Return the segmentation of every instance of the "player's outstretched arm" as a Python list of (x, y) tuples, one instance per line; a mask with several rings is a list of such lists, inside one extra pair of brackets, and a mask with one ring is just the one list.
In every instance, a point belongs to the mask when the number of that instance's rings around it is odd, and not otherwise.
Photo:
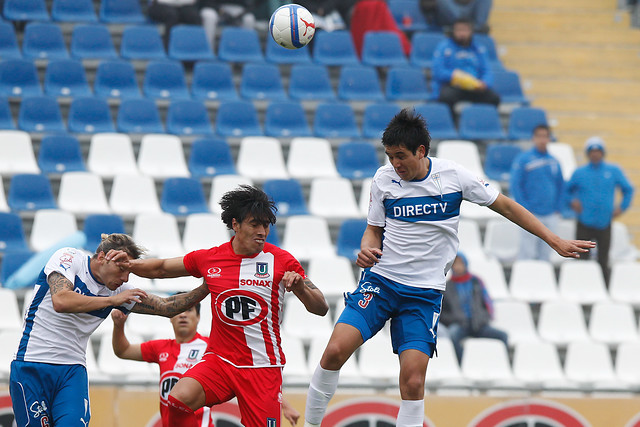
[(384, 231), (383, 227), (367, 225), (361, 240), (361, 249), (357, 257), (356, 264), (362, 268), (369, 268), (378, 262), (378, 260), (382, 255), (381, 246), (382, 248), (382, 236)]
[(114, 352), (119, 358), (139, 361), (143, 361), (142, 353), (140, 344), (131, 344), (127, 338), (124, 331), (124, 327), (127, 317), (124, 313), (117, 309), (112, 311), (111, 315), (114, 325), (112, 336), (112, 345)]
[(138, 303), (134, 305), (131, 311), (138, 313), (147, 314), (158, 315), (166, 317), (172, 317), (192, 307), (203, 299), (210, 293), (207, 285), (204, 281), (200, 286), (186, 293), (174, 295), (164, 298), (158, 296), (153, 294), (148, 294)]
[(183, 257), (179, 257), (163, 259), (154, 258), (142, 259), (130, 259), (125, 251), (118, 250), (110, 250), (104, 258), (108, 261), (113, 261), (126, 270), (141, 277), (150, 278), (173, 278), (191, 275), (184, 266), (183, 261)]
[(490, 208), (526, 230), (542, 239), (560, 255), (564, 257), (579, 258), (580, 254), (588, 252), (588, 250), (595, 247), (595, 242), (579, 240), (566, 240), (561, 238), (551, 231), (530, 212), (525, 208), (513, 200), (501, 194), (498, 197), (489, 207)]
[(307, 311), (317, 315), (324, 316), (328, 311), (328, 305), (322, 292), (307, 278), (303, 279), (299, 273), (292, 271), (288, 271), (284, 273), (282, 281), (286, 291), (291, 292), (303, 303)]

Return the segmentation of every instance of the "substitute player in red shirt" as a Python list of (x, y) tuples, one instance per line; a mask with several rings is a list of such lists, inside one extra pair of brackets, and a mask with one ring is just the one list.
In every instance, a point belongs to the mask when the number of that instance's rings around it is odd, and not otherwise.
[(236, 233), (231, 241), (217, 247), (195, 251), (178, 258), (130, 260), (117, 251), (112, 251), (106, 256), (132, 273), (146, 278), (166, 278), (186, 276), (203, 277), (210, 290), (213, 315), (210, 340), (202, 361), (186, 372), (173, 388), (168, 398), (169, 426), (197, 427), (194, 411), (202, 407), (215, 405), (237, 397), (243, 424), (248, 427), (278, 427), (280, 423), (282, 392), (282, 368), (286, 361), (280, 343), (280, 316), (282, 312), (285, 292), (293, 292), (311, 313), (323, 316), (328, 312), (328, 306), (321, 291), (308, 279), (299, 262), (289, 253), (266, 242), (270, 224), (275, 224), (275, 204), (263, 191), (251, 186), (242, 186), (225, 194), (221, 201), (223, 222)]

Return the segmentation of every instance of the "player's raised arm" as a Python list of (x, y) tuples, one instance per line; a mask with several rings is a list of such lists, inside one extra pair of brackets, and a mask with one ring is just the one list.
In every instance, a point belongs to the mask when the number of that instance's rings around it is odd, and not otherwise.
[(112, 336), (112, 345), (114, 352), (119, 358), (140, 361), (144, 361), (140, 344), (131, 344), (128, 340), (125, 334), (124, 327), (127, 317), (124, 313), (117, 309), (112, 311), (111, 315), (114, 324)]
[(286, 291), (293, 292), (296, 296), (304, 305), (307, 311), (317, 315), (324, 316), (328, 311), (328, 305), (322, 292), (307, 278), (303, 278), (299, 273), (292, 271), (285, 272), (282, 280), (284, 284)]
[(172, 317), (192, 307), (203, 299), (210, 293), (207, 285), (204, 281), (200, 286), (186, 293), (178, 294), (163, 298), (153, 294), (149, 294), (133, 307), (131, 311), (138, 313), (147, 314), (158, 315), (166, 317)]
[(183, 263), (183, 257), (179, 257), (163, 259), (154, 258), (140, 259), (129, 259), (123, 251), (115, 250), (110, 250), (106, 255), (106, 260), (115, 262), (123, 268), (130, 272), (142, 277), (149, 278), (172, 278), (186, 276), (190, 276)]

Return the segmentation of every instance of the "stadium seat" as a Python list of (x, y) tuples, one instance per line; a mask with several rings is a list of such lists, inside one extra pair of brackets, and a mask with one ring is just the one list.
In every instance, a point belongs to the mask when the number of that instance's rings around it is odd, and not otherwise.
[(523, 106), (527, 106), (530, 102), (524, 94), (521, 86), (520, 77), (517, 72), (505, 70), (498, 71), (494, 71), (493, 82), (493, 88), (500, 96), (500, 100), (501, 104), (515, 104)]
[(479, 224), (475, 221), (467, 219), (460, 219), (458, 228), (459, 250), (464, 253), (467, 259), (486, 259), (486, 255), (483, 248), (482, 243)]
[(497, 143), (493, 144), (489, 144), (486, 149), (484, 167), (484, 172), (489, 179), (508, 183), (511, 175), (511, 167), (514, 160), (522, 151), (521, 147), (517, 145), (506, 143)]
[(611, 346), (620, 344), (624, 342), (634, 342), (638, 340), (638, 330), (633, 309), (630, 303), (599, 301), (592, 306), (589, 323), (589, 334), (594, 341), (601, 342)]
[(255, 107), (251, 101), (229, 101), (220, 104), (216, 116), (215, 130), (218, 135), (225, 137), (261, 136), (263, 133), (258, 120), (258, 115)]
[(91, 137), (87, 162), (89, 171), (98, 175), (106, 177), (112, 177), (116, 175), (127, 174), (134, 175), (138, 174), (138, 170), (131, 139), (128, 135), (115, 133), (98, 133)]
[(502, 140), (506, 139), (506, 135), (502, 127), (498, 111), (493, 105), (481, 104), (472, 104), (465, 108), (460, 114), (459, 129), (460, 137), (467, 140)]
[(152, 61), (148, 63), (144, 77), (143, 86), (143, 92), (146, 97), (157, 99), (169, 99), (173, 100), (180, 99), (187, 99), (190, 97), (186, 82), (185, 73), (184, 68), (180, 62), (172, 61)]
[[(306, 310), (303, 304), (298, 301), (290, 301), (292, 302), (284, 305), (282, 325), (281, 329), (284, 334), (298, 338), (308, 343), (315, 338), (318, 337), (326, 340), (331, 333), (333, 326), (329, 316), (318, 316), (311, 313)], [(321, 355), (323, 349), (318, 349)]]
[(611, 273), (610, 277), (609, 290), (610, 295), (613, 301), (629, 303), (635, 306), (640, 306), (640, 287), (637, 286), (637, 282), (628, 279), (640, 277), (640, 262), (621, 262), (619, 263), (614, 263), (611, 268)]
[(362, 127), (363, 137), (373, 139), (381, 139), (384, 130), (387, 126), (389, 122), (401, 109), (397, 104), (389, 103), (371, 103), (366, 106), (364, 111)]
[(86, 98), (75, 98), (71, 103), (68, 115), (68, 128), (70, 132), (81, 133), (114, 132), (115, 128), (109, 107), (106, 101), (100, 98)]
[(256, 31), (252, 29), (247, 29), (235, 27), (223, 27), (219, 40), (218, 55), (219, 59), (224, 61), (241, 63), (256, 62), (264, 62), (264, 57), (260, 45), (259, 37)]
[(8, 99), (4, 97), (0, 97), (0, 130), (15, 130), (16, 128), (13, 117), (11, 112), (9, 103)]
[(539, 303), (549, 301), (557, 300), (559, 296), (557, 286), (557, 282), (552, 264), (546, 261), (534, 260), (518, 260), (513, 263), (512, 268), (509, 286), (511, 295), (514, 299), (530, 303)]
[(370, 381), (378, 386), (383, 385), (394, 385), (398, 384), (400, 369), (397, 356), (390, 351), (391, 345), (391, 340), (387, 332), (384, 330), (378, 333), (366, 342), (359, 350), (359, 368), (364, 381)]
[(192, 143), (188, 165), (191, 176), (195, 178), (202, 178), (225, 174), (236, 174), (235, 165), (231, 153), (230, 147), (223, 139), (213, 138), (202, 138), (196, 140)]
[(490, 325), (505, 332), (506, 332), (509, 338), (509, 346), (516, 346), (520, 343), (525, 342), (539, 342), (539, 338), (536, 331), (530, 307), (528, 303), (517, 301), (495, 301), (493, 307), (493, 319)]
[(284, 334), (282, 334), (282, 348), (286, 356), (287, 363), (283, 369), (283, 380), (285, 384), (308, 383), (311, 377), (311, 374), (307, 365), (304, 344), (302, 339)]
[(284, 49), (274, 41), (272, 37), (266, 37), (265, 57), (267, 61), (277, 64), (311, 64), (310, 50), (307, 46), (295, 49)]
[(320, 216), (331, 219), (353, 218), (360, 217), (360, 213), (357, 204), (352, 184), (348, 179), (340, 177), (330, 178), (320, 178), (314, 178), (311, 184), (309, 200), (309, 209), (312, 215)]
[(358, 138), (361, 136), (360, 131), (356, 123), (355, 114), (350, 104), (328, 103), (318, 104), (315, 112), (313, 130), (314, 136), (322, 138)]
[(18, 118), (18, 128), (28, 132), (65, 132), (65, 127), (63, 121), (61, 112), (56, 98), (47, 96), (35, 96), (31, 97), (24, 97), (21, 102)]
[(241, 140), (237, 163), (237, 169), (240, 175), (245, 176), (252, 180), (259, 181), (263, 181), (269, 179), (288, 179), (288, 174), (284, 162), (281, 143), (277, 139), (270, 137), (246, 137)]
[(130, 332), (138, 334), (142, 336), (143, 340), (151, 339), (155, 339), (163, 333), (166, 338), (170, 339), (174, 338), (173, 331), (167, 331), (167, 329), (172, 329), (171, 326), (170, 320), (161, 316), (149, 315), (135, 313), (131, 313), (128, 317), (125, 327), (125, 332), (129, 333)]
[(22, 56), (17, 40), (13, 24), (8, 22), (0, 21), (0, 56), (4, 59), (12, 59), (21, 58)]
[(464, 343), (464, 351), (461, 362), (461, 367), (464, 377), (472, 381), (478, 385), (492, 385), (496, 386), (505, 385), (514, 386), (517, 382), (513, 375), (509, 361), (507, 349), (501, 341), (493, 339), (483, 338), (469, 338)]
[(281, 101), (282, 102), (275, 101), (270, 103), (267, 107), (265, 118), (265, 135), (276, 137), (304, 137), (311, 136), (311, 131), (306, 119), (305, 111), (299, 102)]
[(124, 233), (126, 232), (124, 222), (121, 216), (114, 214), (93, 214), (86, 217), (84, 221), (83, 231), (86, 237), (85, 249), (93, 253), (94, 253), (101, 241), (101, 234)]
[(138, 167), (141, 173), (156, 178), (183, 177), (188, 177), (189, 173), (184, 155), (184, 151), (181, 140), (176, 136), (172, 135), (148, 134), (142, 138), (138, 155)]
[(161, 209), (153, 178), (143, 175), (118, 174), (114, 177), (110, 195), (109, 202), (112, 211), (117, 214), (124, 216), (129, 217), (144, 213), (151, 214), (157, 214), (161, 213)]
[(80, 61), (67, 59), (61, 60), (53, 60), (48, 63), (45, 74), (44, 81), (44, 91), (46, 95), (57, 97), (84, 97), (92, 95), (85, 73), (85, 69)]
[(345, 66), (341, 68), (337, 91), (339, 99), (347, 101), (383, 101), (384, 97), (376, 69), (372, 67), (362, 66)]
[(437, 103), (420, 104), (415, 106), (415, 111), (425, 118), (430, 135), (432, 139), (441, 140), (455, 140), (459, 138), (458, 132), (455, 126), (451, 111), (446, 104), (435, 102)]
[(62, 210), (47, 210), (43, 209), (35, 212), (32, 229), (30, 235), (30, 246), (35, 252), (39, 252), (49, 248), (61, 240), (69, 236), (77, 231), (76, 219), (73, 213)]
[(309, 215), (301, 185), (296, 179), (275, 179), (271, 180), (266, 180), (263, 184), (263, 189), (275, 202), (277, 209), (277, 215), (287, 216), (294, 215)]
[(183, 216), (196, 213), (207, 213), (209, 212), (202, 187), (200, 181), (194, 178), (179, 177), (181, 178), (167, 178), (164, 182), (161, 198), (161, 206), (164, 211), (177, 216)]
[(54, 23), (34, 22), (30, 22), (25, 26), (22, 44), (22, 51), (25, 58), (30, 59), (65, 59), (70, 57), (66, 46), (60, 26)]
[(566, 143), (556, 142), (551, 142), (547, 147), (548, 152), (558, 160), (561, 166), (563, 177), (566, 181), (568, 181), (577, 167), (577, 163), (574, 151), (572, 146)]
[(92, 0), (53, 0), (51, 16), (54, 21), (63, 22), (97, 22), (97, 17)]
[(515, 345), (513, 360), (513, 372), (516, 379), (524, 383), (531, 388), (570, 388), (571, 384), (565, 377), (556, 347), (553, 343), (525, 341)]
[(232, 70), (229, 64), (221, 62), (197, 62), (194, 67), (193, 72), (191, 88), (191, 94), (194, 99), (227, 101), (230, 100), (238, 100), (238, 95), (233, 80)]
[(617, 380), (632, 387), (637, 387), (640, 383), (640, 365), (637, 363), (640, 357), (640, 341), (622, 343), (618, 346), (616, 351), (615, 370)]
[(401, 44), (400, 39), (396, 33), (388, 31), (371, 31), (364, 34), (362, 53), (362, 64), (372, 66), (388, 66), (386, 67), (407, 65), (408, 61), (404, 54), (403, 48)]
[[(150, 364), (140, 363), (136, 361), (118, 358), (113, 351), (111, 344), (111, 334), (104, 334), (100, 339), (100, 345), (97, 360), (98, 367), (102, 373), (106, 374), (111, 381), (137, 380), (139, 381), (146, 380), (150, 380), (157, 377), (157, 370), (153, 369)], [(143, 342), (142, 337), (134, 333), (126, 334), (131, 342)]]
[(0, 95), (10, 97), (35, 96), (42, 95), (42, 91), (35, 64), (31, 60), (17, 59), (7, 59), (0, 62)]
[(510, 221), (503, 218), (492, 219), (487, 222), (485, 232), (484, 247), (486, 254), (497, 259), (505, 265), (510, 265), (518, 258), (520, 251), (520, 242), (522, 230), (515, 224)]
[(412, 32), (415, 31), (423, 31), (428, 29), (429, 25), (426, 21), (424, 14), (421, 10), (418, 2), (414, 0), (394, 0), (389, 2), (389, 9), (399, 29)]
[(60, 208), (66, 211), (78, 214), (109, 213), (110, 210), (107, 201), (102, 180), (100, 176), (89, 172), (66, 172), (62, 175), (58, 197), (58, 204)]
[(87, 24), (74, 27), (71, 38), (70, 48), (72, 57), (79, 59), (89, 59), (112, 60), (117, 58), (117, 54), (109, 30), (106, 25), (96, 24)]
[(141, 98), (141, 93), (136, 80), (135, 70), (129, 61), (119, 61), (103, 61), (99, 64), (95, 75), (94, 88), (96, 96), (106, 98)]
[(289, 97), (296, 100), (335, 100), (336, 97), (332, 87), (331, 82), (327, 68), (321, 65), (315, 65), (295, 64), (291, 69), (289, 80)]
[(432, 67), (433, 55), (436, 48), (442, 41), (446, 40), (446, 36), (440, 32), (419, 32), (413, 34), (412, 41), (412, 48), (409, 60), (412, 66), (420, 68), (426, 68), (430, 69)]
[(544, 109), (529, 107), (520, 107), (514, 109), (511, 113), (509, 118), (508, 133), (509, 140), (530, 140), (533, 134), (533, 131), (536, 126), (548, 123)]
[(43, 174), (58, 174), (70, 171), (85, 171), (86, 169), (79, 142), (76, 137), (69, 135), (47, 135), (41, 140), (38, 158), (38, 164)]
[[(21, 330), (22, 320), (16, 300), (15, 303), (15, 309), (16, 317), (13, 316), (14, 310), (12, 306), (16, 297), (15, 292), (11, 290), (13, 297), (4, 294), (5, 289), (0, 288), (0, 331), (10, 329), (14, 329)], [(22, 267), (35, 253), (28, 250), (22, 250), (20, 251), (9, 251), (2, 254), (2, 261), (0, 269), (0, 285), (4, 286), (10, 276)]]
[(353, 141), (340, 144), (338, 148), (336, 167), (341, 176), (353, 180), (362, 179), (368, 177), (372, 177), (380, 166), (375, 146), (368, 142), (364, 141)]
[(167, 116), (167, 132), (178, 135), (209, 135), (213, 134), (213, 129), (210, 121), (208, 112), (203, 102), (196, 100), (175, 100), (169, 106)]
[(316, 63), (327, 66), (339, 66), (358, 65), (360, 62), (356, 53), (355, 47), (350, 32), (346, 30), (340, 30), (336, 31), (319, 31), (315, 34), (314, 39), (313, 59)]
[(594, 304), (594, 303), (608, 300), (608, 296), (603, 274), (599, 264), (595, 261), (588, 260), (582, 261), (574, 261), (570, 260), (564, 262), (560, 265), (560, 269), (558, 282), (560, 297), (570, 301), (582, 304)]
[(279, 69), (277, 65), (265, 63), (258, 64), (254, 63), (248, 63), (243, 66), (240, 88), (240, 94), (243, 98), (251, 100), (263, 100), (278, 101), (285, 100), (286, 98)]
[(538, 333), (543, 340), (562, 346), (575, 341), (588, 340), (588, 335), (583, 312), (579, 304), (559, 299), (543, 302), (540, 308), (538, 323)]
[(160, 34), (156, 26), (152, 25), (143, 25), (139, 26), (128, 26), (123, 30), (120, 48), (120, 55), (123, 59), (130, 60), (165, 60), (167, 57)]
[(176, 217), (168, 213), (159, 213), (155, 214), (147, 213), (142, 213), (135, 216), (132, 236), (135, 241), (147, 249), (149, 256), (163, 258), (170, 257), (183, 256), (185, 252), (182, 246)]
[(470, 382), (463, 377), (459, 362), (457, 358), (453, 344), (450, 338), (446, 337), (438, 337), (438, 356), (434, 358), (430, 359), (429, 374), (427, 381), (427, 387), (432, 386), (441, 388), (448, 387), (460, 387), (469, 386)]
[(385, 94), (387, 100), (394, 101), (421, 101), (428, 98), (430, 90), (427, 87), (427, 82), (424, 74), (421, 68), (395, 67), (388, 70), (386, 78)]
[(3, 14), (4, 18), (13, 21), (49, 21), (50, 18), (44, 0), (4, 0)]
[(310, 260), (308, 271), (309, 277), (313, 277), (313, 283), (320, 288), (327, 299), (334, 301), (341, 301), (344, 293), (355, 291), (357, 284), (357, 279), (353, 269), (352, 263), (349, 259), (342, 256), (332, 256), (334, 257), (315, 258)]
[(7, 201), (12, 211), (32, 211), (40, 209), (56, 209), (57, 207), (49, 179), (45, 175), (39, 174), (16, 174), (11, 179)]
[(360, 244), (364, 231), (367, 226), (367, 221), (364, 219), (346, 219), (340, 226), (337, 239), (337, 254), (353, 262), (356, 260), (358, 252), (360, 251)]
[(100, 21), (106, 23), (135, 24), (145, 23), (147, 18), (142, 14), (140, 2), (136, 0), (101, 0), (100, 4), (99, 17)]
[(467, 169), (473, 174), (480, 177), (484, 177), (484, 170), (480, 159), (480, 155), (478, 147), (475, 143), (468, 141), (456, 140), (449, 140), (445, 141), (441, 141), (437, 146), (436, 158), (451, 160), (461, 165)]
[(331, 241), (328, 224), (325, 218), (313, 216), (293, 216), (288, 218), (282, 243), (282, 247), (299, 260), (306, 261), (316, 258), (335, 256), (336, 253)]
[[(584, 388), (591, 389), (603, 388), (609, 389), (613, 386), (621, 387), (622, 384), (617, 383), (609, 350), (605, 344), (585, 340), (570, 343), (568, 344), (565, 358), (565, 374), (568, 379), (577, 383)], [(599, 369), (594, 369), (595, 365)]]
[(612, 222), (611, 237), (611, 244), (609, 252), (610, 263), (633, 261), (637, 260), (640, 252), (636, 246), (632, 243), (632, 235), (625, 224), (617, 220)]
[(21, 131), (4, 130), (0, 132), (0, 174), (9, 175), (19, 173), (41, 173), (37, 165), (31, 140), (31, 138), (28, 133)]
[(118, 132), (129, 133), (164, 133), (165, 129), (160, 117), (158, 109), (154, 100), (146, 98), (142, 99), (125, 99), (121, 101), (116, 120), (116, 125)]
[(214, 55), (206, 35), (204, 28), (200, 25), (176, 25), (171, 28), (169, 37), (168, 54), (169, 58), (175, 60), (184, 61), (214, 60)]
[(21, 218), (18, 214), (9, 212), (0, 212), (0, 251), (4, 252), (9, 251), (23, 251), (29, 249), (27, 243)]
[(4, 344), (0, 348), (0, 376), (5, 381), (9, 381), (10, 371), (10, 366), (15, 356), (16, 351), (23, 334), (21, 330), (9, 329), (5, 330), (0, 330), (0, 338)]
[(219, 203), (222, 197), (226, 192), (234, 189), (241, 185), (253, 185), (253, 181), (249, 177), (238, 175), (220, 175), (213, 178), (210, 192), (209, 203), (209, 207), (210, 211), (216, 214), (220, 214), (222, 210)]
[(208, 213), (196, 213), (186, 216), (183, 241), (184, 249), (188, 252), (220, 245), (229, 241), (230, 237), (230, 231), (220, 219), (219, 215)]
[(498, 260), (491, 258), (479, 258), (478, 257), (469, 259), (469, 270), (481, 278), (487, 291), (492, 299), (496, 302), (502, 300), (510, 300), (511, 296), (508, 289), (505, 277), (504, 269), (502, 265)]
[(309, 180), (318, 177), (338, 177), (331, 146), (329, 142), (325, 139), (319, 138), (303, 138), (294, 138), (291, 142), (287, 162), (287, 168), (289, 173), (293, 178)]
[(278, 234), (276, 225), (271, 225), (270, 227), (270, 231), (267, 237), (266, 242), (267, 242), (276, 246), (280, 247), (280, 240)]

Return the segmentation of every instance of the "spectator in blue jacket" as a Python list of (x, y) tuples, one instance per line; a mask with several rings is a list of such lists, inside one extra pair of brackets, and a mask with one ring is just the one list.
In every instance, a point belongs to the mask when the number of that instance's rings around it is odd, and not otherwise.
[[(510, 191), (513, 198), (532, 213), (552, 231), (556, 228), (559, 213), (562, 209), (564, 181), (559, 161), (548, 152), (547, 147), (550, 141), (551, 133), (550, 128), (545, 124), (534, 127), (532, 136), (533, 148), (518, 155), (514, 160), (511, 171)], [(545, 242), (525, 230), (521, 230), (519, 258), (524, 259), (549, 260), (550, 252)]]
[[(578, 220), (576, 234), (578, 238), (596, 241), (597, 260), (601, 267), (606, 283), (609, 279), (609, 253), (611, 237), (611, 226), (612, 220), (620, 215), (630, 206), (634, 191), (632, 186), (619, 166), (604, 161), (606, 147), (602, 138), (595, 136), (588, 139), (585, 144), (585, 150), (589, 160), (589, 164), (576, 169), (567, 185), (567, 192), (571, 207), (578, 216)], [(620, 204), (616, 207), (615, 198), (616, 187), (622, 192), (622, 198)]]
[(432, 96), (442, 102), (448, 104), (453, 113), (455, 104), (460, 101), (498, 105), (501, 97), (491, 88), (493, 81), (493, 75), (490, 68), (490, 63), (485, 48), (473, 41), (473, 25), (468, 19), (459, 19), (453, 24), (452, 37), (440, 43), (434, 52), (432, 74)]

